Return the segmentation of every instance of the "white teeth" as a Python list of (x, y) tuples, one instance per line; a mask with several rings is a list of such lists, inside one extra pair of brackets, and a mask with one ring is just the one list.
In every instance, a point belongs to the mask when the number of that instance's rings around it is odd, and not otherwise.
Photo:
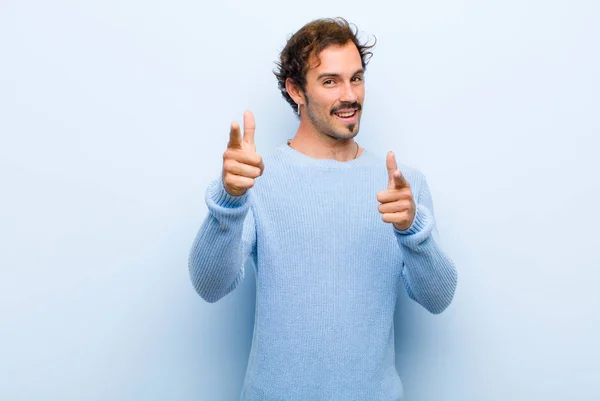
[(339, 117), (345, 118), (353, 116), (356, 113), (354, 112), (350, 112), (348, 113), (336, 113), (336, 115), (341, 116)]

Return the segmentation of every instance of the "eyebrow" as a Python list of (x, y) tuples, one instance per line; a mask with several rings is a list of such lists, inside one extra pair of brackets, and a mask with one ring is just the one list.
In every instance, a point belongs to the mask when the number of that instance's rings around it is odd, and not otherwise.
[[(317, 80), (321, 80), (322, 78), (329, 77), (339, 77), (342, 75), (335, 73), (321, 73), (317, 78)], [(361, 68), (352, 74), (352, 76), (359, 74), (364, 74), (364, 69)]]

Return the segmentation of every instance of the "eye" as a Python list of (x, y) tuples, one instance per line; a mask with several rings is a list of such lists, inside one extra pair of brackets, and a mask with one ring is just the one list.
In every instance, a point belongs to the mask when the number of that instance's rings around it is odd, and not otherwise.
[(363, 81), (363, 77), (361, 76), (356, 76), (352, 78), (352, 82), (361, 82)]
[(330, 86), (334, 84), (334, 80), (332, 79), (328, 79), (324, 81), (323, 80), (323, 84), (327, 86)]

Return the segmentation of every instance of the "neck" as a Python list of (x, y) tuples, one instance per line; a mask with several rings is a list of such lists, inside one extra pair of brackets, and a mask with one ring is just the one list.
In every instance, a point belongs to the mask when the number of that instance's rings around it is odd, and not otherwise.
[(343, 162), (357, 158), (361, 152), (360, 148), (353, 138), (347, 139), (337, 139), (316, 131), (313, 127), (306, 123), (303, 119), (294, 138), (288, 144), (296, 150), (310, 157), (318, 159), (331, 159)]

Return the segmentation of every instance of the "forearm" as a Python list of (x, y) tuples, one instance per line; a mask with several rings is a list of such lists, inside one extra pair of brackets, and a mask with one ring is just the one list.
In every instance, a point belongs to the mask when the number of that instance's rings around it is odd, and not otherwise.
[(404, 256), (404, 264), (402, 272), (403, 281), (409, 296), (432, 313), (440, 313), (448, 307), (453, 298), (457, 283), (457, 272), (453, 262), (440, 248), (432, 236), (434, 225), (433, 215), (425, 205), (418, 205), (415, 220), (409, 230), (403, 231), (394, 230)]
[(208, 302), (215, 302), (234, 289), (243, 278), (244, 273), (243, 266), (246, 258), (244, 250), (244, 223), (249, 210), (248, 193), (238, 197), (231, 196), (223, 189), (222, 181), (218, 180), (211, 183), (206, 194), (206, 201), (209, 212), (196, 236), (190, 251), (188, 264), (191, 281), (199, 295)]

